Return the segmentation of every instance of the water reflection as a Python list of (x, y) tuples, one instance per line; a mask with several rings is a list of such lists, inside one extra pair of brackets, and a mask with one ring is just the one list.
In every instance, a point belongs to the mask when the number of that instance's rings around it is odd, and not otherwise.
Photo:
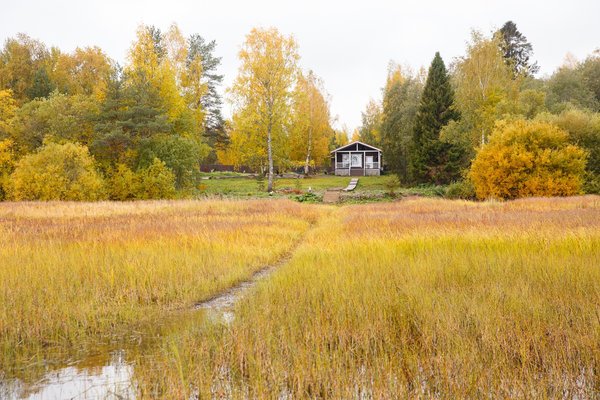
[[(5, 390), (0, 390), (3, 399), (15, 400), (19, 399), (36, 400), (71, 399), (135, 399), (135, 388), (133, 384), (133, 366), (126, 362), (124, 351), (116, 351), (111, 354), (109, 361), (105, 365), (91, 366), (87, 365), (83, 366), (74, 365), (46, 373), (41, 379), (34, 383), (28, 384), (18, 379), (14, 379), (10, 382), (5, 382)], [(88, 365), (91, 360), (86, 360)]]
[[(205, 303), (192, 310), (172, 311), (150, 320), (126, 332), (116, 333), (107, 342), (87, 343), (85, 350), (55, 348), (37, 356), (40, 362), (30, 364), (23, 362), (0, 360), (0, 400), (15, 400), (19, 399), (42, 400), (135, 399), (138, 392), (136, 381), (151, 366), (156, 355), (167, 348), (166, 344), (184, 332), (202, 335), (203, 330), (215, 324), (229, 324), (233, 318), (232, 308), (235, 302), (250, 286), (246, 282), (224, 296), (219, 296), (212, 299), (213, 303), (209, 305)], [(137, 375), (134, 367), (142, 370)]]
[(193, 332), (212, 324), (231, 324), (234, 318), (233, 307), (245, 295), (261, 280), (267, 277), (275, 268), (271, 267), (256, 272), (248, 281), (244, 281), (207, 301), (196, 304), (193, 310), (180, 310), (151, 320), (129, 332), (114, 335), (111, 345), (98, 344), (92, 352), (95, 356), (78, 357), (78, 362), (65, 362), (60, 366), (60, 360), (68, 359), (69, 354), (50, 354), (43, 355), (44, 363), (48, 362), (41, 371), (34, 372), (31, 367), (2, 363), (12, 373), (3, 375), (0, 368), (0, 399), (13, 400), (19, 399), (40, 400), (71, 399), (134, 399), (137, 393), (134, 374), (134, 360), (143, 360), (150, 361), (151, 355), (171, 335), (184, 332)]
[(43, 361), (39, 364), (25, 365), (18, 363), (12, 363), (7, 360), (0, 363), (0, 400), (28, 399), (33, 400), (54, 400), (71, 399), (75, 400), (118, 399), (135, 399), (137, 391), (135, 368), (142, 358), (149, 362), (160, 349), (161, 344), (173, 334), (188, 330), (192, 327), (202, 325), (206, 319), (203, 312), (175, 312), (166, 317), (135, 329), (136, 334), (115, 334), (108, 343), (87, 344), (88, 348), (84, 352), (65, 349), (56, 349), (40, 356)]

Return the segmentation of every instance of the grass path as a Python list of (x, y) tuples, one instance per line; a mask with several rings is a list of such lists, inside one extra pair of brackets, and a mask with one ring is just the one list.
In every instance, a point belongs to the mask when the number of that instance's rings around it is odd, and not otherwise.
[(289, 263), (292, 258), (305, 239), (314, 229), (314, 227), (320, 223), (312, 221), (308, 229), (293, 243), (291, 248), (286, 252), (276, 261), (257, 270), (247, 279), (243, 280), (221, 292), (217, 293), (213, 296), (194, 305), (194, 309), (206, 311), (227, 323), (232, 323), (234, 316), (234, 307), (239, 300), (246, 295), (261, 281), (266, 279), (274, 272), (281, 267)]

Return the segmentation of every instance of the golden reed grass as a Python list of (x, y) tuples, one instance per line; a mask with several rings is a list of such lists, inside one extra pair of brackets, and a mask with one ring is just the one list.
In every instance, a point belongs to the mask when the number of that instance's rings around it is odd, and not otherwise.
[[(439, 200), (411, 200), (394, 203), (342, 207), (322, 219), (296, 253), (295, 257), (240, 303), (233, 326), (182, 332), (165, 347), (162, 357), (166, 365), (183, 365), (183, 378), (153, 374), (149, 368), (139, 375), (143, 394), (186, 396), (196, 386), (201, 398), (319, 398), (342, 399), (451, 398), (597, 398), (600, 388), (600, 197), (583, 197), (562, 199), (532, 199), (501, 203), (479, 203)], [(177, 348), (178, 360), (173, 360), (173, 348)]]
[(600, 388), (600, 197), (586, 197), (478, 203), (427, 199), (340, 207), (306, 206), (284, 201), (256, 201), (158, 202), (123, 204), (7, 204), (0, 206), (0, 230), (2, 237), (0, 283), (0, 329), (5, 356), (22, 344), (44, 342), (75, 345), (88, 336), (110, 332), (116, 326), (127, 326), (141, 318), (194, 303), (250, 275), (251, 271), (277, 259), (305, 234), (292, 259), (240, 301), (231, 326), (198, 317), (163, 335), (159, 345), (134, 354), (134, 377), (139, 398), (317, 398), (343, 399), (450, 398), (597, 398)]
[(168, 310), (191, 307), (195, 302), (205, 299), (250, 276), (255, 270), (275, 261), (286, 252), (317, 217), (315, 210), (290, 202), (256, 201), (158, 201), (129, 203), (0, 203), (0, 342), (4, 362), (15, 358), (28, 347), (81, 345), (89, 337), (109, 336), (133, 323), (153, 318)]

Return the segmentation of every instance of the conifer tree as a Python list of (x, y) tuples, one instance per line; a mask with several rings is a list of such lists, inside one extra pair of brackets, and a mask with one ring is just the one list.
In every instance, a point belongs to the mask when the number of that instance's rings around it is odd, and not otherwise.
[(202, 67), (203, 81), (206, 85), (206, 91), (201, 100), (201, 105), (206, 114), (205, 119), (205, 135), (211, 140), (218, 143), (227, 140), (224, 131), (224, 120), (221, 112), (222, 100), (219, 91), (219, 87), (223, 81), (223, 75), (216, 73), (221, 61), (221, 57), (214, 56), (214, 52), (217, 44), (215, 40), (207, 41), (198, 34), (193, 34), (188, 38), (189, 46), (187, 63), (191, 64), (196, 57), (200, 58)]
[(531, 44), (527, 39), (517, 28), (516, 24), (512, 21), (507, 21), (498, 32), (501, 38), (501, 49), (504, 59), (512, 67), (514, 76), (522, 75), (531, 76), (539, 71), (539, 67), (536, 62), (531, 62), (531, 57), (533, 53), (533, 49)]
[(27, 90), (27, 94), (31, 99), (42, 98), (47, 98), (54, 89), (54, 85), (51, 81), (46, 69), (42, 67), (37, 70), (33, 78), (32, 86)]
[(462, 157), (461, 152), (458, 147), (440, 140), (440, 130), (451, 121), (459, 119), (459, 114), (454, 107), (454, 94), (446, 68), (440, 55), (437, 51), (431, 64), (417, 113), (413, 138), (413, 153), (411, 159), (413, 177), (419, 183), (427, 183), (444, 184), (460, 177), (460, 164)]

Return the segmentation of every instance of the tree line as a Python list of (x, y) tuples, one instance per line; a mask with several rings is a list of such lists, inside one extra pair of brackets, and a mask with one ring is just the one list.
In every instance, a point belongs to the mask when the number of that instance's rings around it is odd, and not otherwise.
[[(329, 150), (349, 142), (348, 129), (335, 130), (324, 83), (313, 71), (301, 67), (297, 41), (275, 29), (254, 29), (247, 35), (239, 53), (240, 66), (236, 78), (226, 92), (234, 107), (231, 119), (223, 120), (219, 88), (224, 77), (218, 73), (220, 58), (215, 55), (216, 43), (196, 34), (185, 37), (175, 24), (164, 32), (154, 26), (139, 26), (124, 65), (118, 64), (97, 47), (79, 48), (69, 54), (22, 34), (7, 39), (0, 53), (0, 199), (134, 199), (161, 198), (192, 193), (197, 183), (200, 163), (217, 163), (251, 167), (268, 175), (268, 191), (272, 190), (275, 169), (297, 169), (306, 172), (329, 163)], [(405, 184), (450, 185), (459, 197), (493, 197), (510, 198), (534, 195), (565, 195), (600, 190), (600, 52), (581, 61), (569, 60), (548, 78), (536, 78), (539, 67), (533, 60), (533, 47), (511, 21), (489, 35), (474, 31), (464, 54), (447, 65), (437, 52), (428, 70), (413, 71), (392, 62), (380, 100), (371, 100), (362, 115), (362, 126), (350, 136), (383, 149), (387, 166)]]
[[(164, 32), (155, 27), (141, 25), (128, 52), (126, 64), (122, 66), (112, 60), (98, 47), (78, 48), (70, 54), (53, 47), (49, 49), (41, 42), (23, 34), (7, 39), (0, 55), (0, 196), (14, 199), (103, 198), (119, 199), (164, 197), (193, 186), (199, 160), (215, 157), (213, 149), (225, 140), (224, 123), (221, 113), (221, 99), (217, 90), (223, 77), (216, 72), (221, 60), (213, 54), (216, 43), (195, 34), (185, 37), (175, 24)], [(164, 187), (157, 189), (156, 182), (163, 182)], [(148, 174), (155, 174), (154, 179), (148, 178)]]
[(371, 100), (362, 114), (362, 124), (357, 135), (363, 140), (385, 149), (387, 164), (405, 184), (453, 184), (458, 196), (512, 198), (537, 195), (568, 195), (582, 192), (598, 193), (600, 188), (600, 49), (581, 62), (570, 59), (548, 78), (536, 78), (539, 67), (533, 60), (533, 47), (512, 21), (508, 21), (502, 28), (488, 35), (474, 31), (467, 46), (465, 55), (452, 61), (448, 69), (437, 52), (428, 71), (421, 70), (416, 73), (409, 68), (391, 63), (381, 101)]
[[(220, 58), (215, 55), (216, 43), (196, 34), (185, 37), (175, 23), (165, 32), (153, 26), (140, 25), (123, 66), (112, 60), (98, 47), (78, 48), (70, 54), (53, 47), (49, 49), (41, 42), (23, 34), (7, 39), (0, 53), (0, 199), (107, 198), (118, 200), (165, 197), (192, 192), (197, 182), (200, 163), (223, 163), (240, 167), (244, 165), (269, 174), (268, 190), (272, 190), (274, 165), (281, 169), (302, 168), (305, 173), (324, 162), (336, 136), (331, 126), (328, 96), (319, 77), (313, 71), (300, 69), (298, 47), (293, 38), (285, 36), (274, 29), (254, 29), (248, 35), (239, 56), (241, 64), (238, 76), (227, 94), (236, 107), (233, 117), (226, 122), (221, 113), (222, 100), (218, 90), (224, 77), (218, 73)], [(58, 163), (59, 167), (44, 168), (48, 163)]]

